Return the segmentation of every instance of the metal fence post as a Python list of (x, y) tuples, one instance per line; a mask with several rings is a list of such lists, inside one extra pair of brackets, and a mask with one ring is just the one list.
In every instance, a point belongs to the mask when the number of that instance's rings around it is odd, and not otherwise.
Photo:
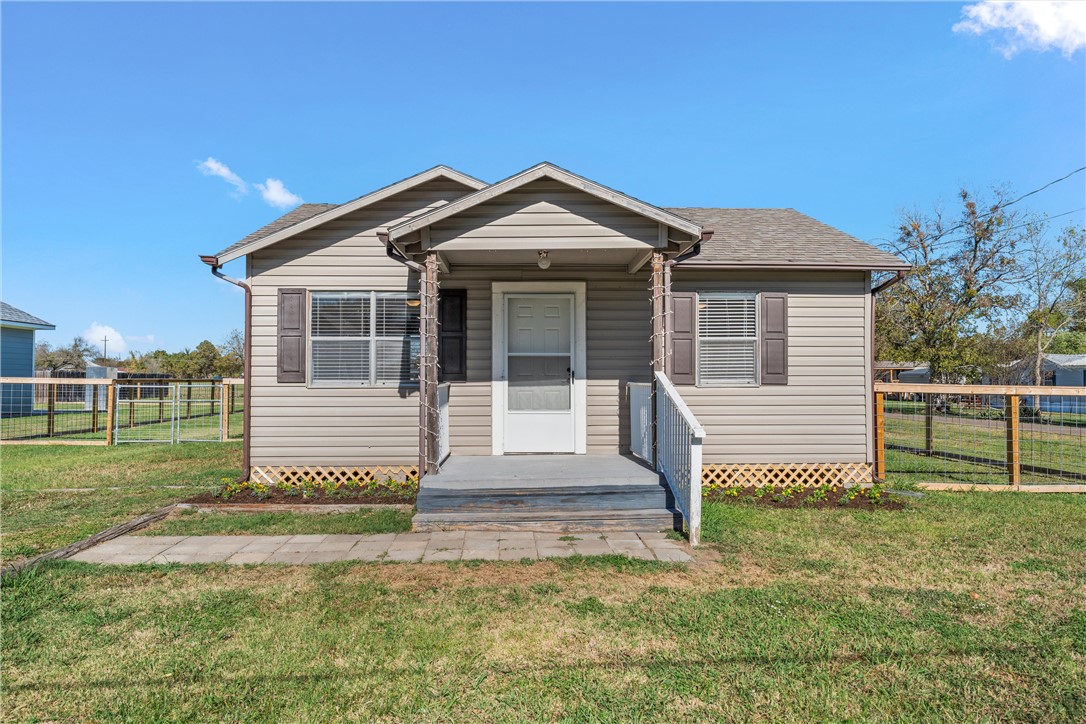
[(107, 389), (107, 409), (106, 432), (106, 446), (113, 445), (115, 441), (114, 419), (115, 415), (116, 390), (115, 381), (110, 380)]
[(1007, 468), (1009, 480), (1016, 490), (1020, 490), (1021, 473), (1019, 427), (1019, 397), (1015, 394), (1005, 396), (1006, 444)]

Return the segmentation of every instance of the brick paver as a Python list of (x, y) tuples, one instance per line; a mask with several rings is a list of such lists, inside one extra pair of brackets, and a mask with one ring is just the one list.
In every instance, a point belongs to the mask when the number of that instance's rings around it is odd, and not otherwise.
[(433, 562), (463, 560), (513, 560), (618, 554), (646, 560), (685, 562), (692, 560), (685, 546), (661, 533), (612, 532), (598, 533), (538, 533), (519, 531), (437, 531), (439, 532), (361, 535), (229, 536), (122, 536), (72, 556), (73, 560), (95, 563), (122, 564), (158, 563), (206, 563), (257, 564), (264, 563), (309, 564), (346, 560), (402, 562)]

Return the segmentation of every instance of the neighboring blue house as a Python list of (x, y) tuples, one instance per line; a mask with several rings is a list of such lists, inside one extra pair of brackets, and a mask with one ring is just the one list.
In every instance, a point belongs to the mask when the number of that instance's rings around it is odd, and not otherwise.
[[(34, 360), (35, 334), (37, 330), (53, 330), (56, 326), (6, 303), (0, 301), (0, 377), (34, 377)], [(28, 415), (33, 409), (33, 392), (32, 385), (3, 384), (0, 390), (0, 416)]]

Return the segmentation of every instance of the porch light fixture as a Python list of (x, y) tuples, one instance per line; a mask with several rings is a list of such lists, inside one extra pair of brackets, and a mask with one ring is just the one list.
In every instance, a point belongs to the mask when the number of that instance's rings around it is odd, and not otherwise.
[(544, 250), (538, 251), (538, 259), (537, 263), (540, 269), (544, 270), (548, 269), (551, 265), (551, 261), (549, 258), (549, 252)]
[(421, 300), (416, 298), (410, 298), (406, 300), (406, 305), (412, 308), (421, 306)]

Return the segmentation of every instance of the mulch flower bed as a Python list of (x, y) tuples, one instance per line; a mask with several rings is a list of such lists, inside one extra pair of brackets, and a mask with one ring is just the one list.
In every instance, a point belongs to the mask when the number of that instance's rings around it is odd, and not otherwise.
[(252, 504), (329, 505), (356, 504), (415, 504), (418, 488), (418, 481), (401, 481), (390, 478), (382, 481), (360, 482), (345, 482), (307, 480), (296, 483), (282, 483), (270, 485), (252, 481), (237, 482), (228, 478), (223, 478), (223, 485), (217, 492), (200, 494), (187, 499), (186, 503), (207, 505)]
[(866, 488), (824, 485), (816, 487), (793, 486), (735, 487), (716, 488), (706, 492), (705, 499), (716, 502), (725, 501), (740, 501), (744, 503), (787, 509), (802, 508), (825, 509), (843, 509), (896, 510), (904, 507), (903, 503), (890, 497), (882, 486), (878, 485)]

